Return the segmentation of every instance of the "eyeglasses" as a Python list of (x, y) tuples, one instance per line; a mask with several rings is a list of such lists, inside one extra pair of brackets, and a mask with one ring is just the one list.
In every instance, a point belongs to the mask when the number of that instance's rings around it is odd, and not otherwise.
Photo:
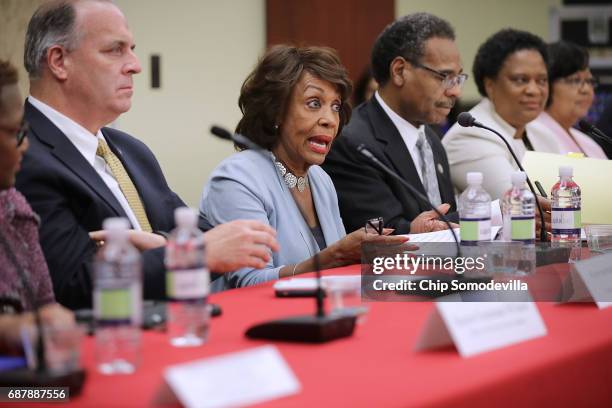
[(29, 132), (29, 126), (25, 119), (23, 119), (21, 123), (19, 128), (15, 131), (15, 128), (11, 128), (5, 127), (0, 126), (0, 129), (2, 129), (8, 132), (16, 132), (15, 136), (17, 143), (17, 147), (21, 146), (24, 140), (27, 136)]
[(384, 223), (383, 217), (378, 217), (376, 218), (370, 219), (366, 222), (365, 229), (366, 234), (370, 234), (383, 235)]
[(546, 76), (533, 77), (526, 75), (509, 75), (507, 77), (514, 87), (524, 88), (530, 85), (531, 82), (534, 81), (537, 87), (542, 88), (548, 88), (548, 77)]
[(599, 80), (594, 77), (588, 78), (570, 77), (562, 78), (562, 81), (571, 86), (577, 89), (581, 89), (584, 85), (588, 85), (594, 89), (599, 85)]
[(465, 82), (468, 78), (468, 74), (462, 73), (457, 75), (446, 73), (444, 73), (424, 65), (419, 63), (410, 63), (414, 66), (425, 70), (436, 75), (442, 82), (442, 86), (446, 89), (451, 89), (457, 86), (462, 87)]

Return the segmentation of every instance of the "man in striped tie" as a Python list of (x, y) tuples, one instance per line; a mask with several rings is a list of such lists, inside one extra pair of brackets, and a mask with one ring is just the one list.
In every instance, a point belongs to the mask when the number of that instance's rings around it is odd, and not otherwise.
[[(165, 292), (163, 259), (165, 238), (162, 234), (174, 228), (174, 209), (186, 205), (168, 186), (157, 160), (144, 143), (121, 131), (104, 127), (130, 108), (133, 89), (132, 76), (142, 70), (134, 51), (134, 40), (121, 11), (109, 1), (97, 0), (45, 2), (32, 16), (27, 30), (24, 61), (30, 78), (30, 94), (25, 105), (25, 118), (30, 126), (30, 150), (24, 157), (16, 185), (41, 217), (40, 240), (51, 274), (57, 300), (72, 309), (90, 307), (92, 294), (91, 263), (97, 246), (90, 233), (100, 230), (104, 219), (119, 216), (126, 217), (132, 225), (131, 237), (134, 244), (143, 251), (145, 298), (164, 298)], [(234, 221), (206, 232), (209, 266), (213, 272), (228, 272), (245, 266), (262, 268), (269, 259), (271, 250), (277, 250), (276, 234), (270, 227), (254, 221)]]
[[(375, 42), (371, 56), (372, 73), (380, 87), (372, 98), (354, 109), (350, 122), (342, 131), (342, 135), (334, 144), (323, 166), (332, 179), (338, 194), (341, 213), (347, 232), (362, 227), (367, 220), (382, 216), (386, 227), (394, 228), (396, 234), (431, 232), (448, 228), (432, 210), (430, 204), (436, 207), (452, 221), (457, 221), (456, 206), (447, 157), (438, 135), (432, 126), (443, 122), (460, 95), (467, 76), (464, 72), (453, 29), (447, 21), (428, 13), (415, 13), (400, 18), (386, 27)], [(410, 193), (399, 183), (374, 167), (367, 165), (354, 148), (362, 144), (375, 156), (428, 198), (427, 202)]]

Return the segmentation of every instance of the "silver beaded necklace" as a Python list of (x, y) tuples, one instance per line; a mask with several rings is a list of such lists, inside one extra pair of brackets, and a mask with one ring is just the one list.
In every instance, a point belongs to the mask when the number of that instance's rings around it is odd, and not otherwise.
[(303, 192), (309, 184), (308, 175), (303, 176), (297, 176), (288, 170), (286, 166), (281, 162), (273, 155), (274, 164), (285, 183), (289, 189), (293, 189), (297, 187), (299, 192)]

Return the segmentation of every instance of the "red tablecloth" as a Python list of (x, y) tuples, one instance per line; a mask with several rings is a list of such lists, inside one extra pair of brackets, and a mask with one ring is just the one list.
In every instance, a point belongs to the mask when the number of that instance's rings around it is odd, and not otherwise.
[[(300, 394), (267, 402), (268, 406), (322, 406), (363, 407), (448, 406), (458, 407), (503, 406), (612, 406), (612, 308), (599, 311), (593, 303), (562, 305), (543, 303), (538, 304), (549, 333), (544, 337), (465, 359), (460, 357), (454, 348), (425, 352), (414, 352), (413, 347), (428, 315), (434, 308), (433, 303), (400, 302), (396, 303), (369, 303), (370, 310), (365, 323), (357, 327), (353, 337), (321, 345), (275, 343), (301, 383), (302, 389)], [(73, 399), (70, 405), (98, 407), (153, 404), (156, 392), (163, 384), (162, 370), (169, 365), (258, 346), (268, 342), (248, 340), (244, 335), (245, 330), (254, 323), (276, 317), (306, 313), (314, 310), (314, 300), (295, 298), (275, 298), (272, 288), (268, 285), (224, 292), (213, 296), (212, 301), (223, 307), (223, 316), (213, 320), (210, 341), (203, 347), (192, 349), (171, 348), (164, 333), (148, 332), (144, 334), (142, 365), (135, 375), (106, 377), (94, 370), (93, 337), (86, 340), (84, 350), (84, 363), (89, 376), (81, 396)], [(327, 270), (326, 274), (359, 274), (359, 266)]]

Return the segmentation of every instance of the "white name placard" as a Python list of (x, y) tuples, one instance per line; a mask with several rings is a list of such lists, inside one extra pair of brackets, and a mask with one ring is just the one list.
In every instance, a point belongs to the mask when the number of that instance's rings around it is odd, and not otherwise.
[(461, 356), (466, 357), (508, 346), (545, 335), (547, 331), (544, 323), (535, 304), (531, 301), (521, 302), (466, 302), (438, 301), (434, 310), (430, 315), (422, 332), (415, 346), (415, 350), (424, 350), (454, 344)]
[[(276, 347), (268, 345), (216, 357), (212, 357), (170, 367), (165, 370), (164, 375), (166, 381), (174, 395), (182, 405), (189, 408), (200, 407), (240, 406), (254, 404), (280, 397), (291, 395), (300, 391), (300, 384), (290, 368)], [(166, 396), (164, 403), (169, 402)]]
[(581, 261), (576, 262), (573, 266), (570, 275), (572, 289), (571, 296), (565, 299), (567, 301), (594, 301), (599, 309), (612, 306), (612, 267), (612, 253), (597, 256)]

